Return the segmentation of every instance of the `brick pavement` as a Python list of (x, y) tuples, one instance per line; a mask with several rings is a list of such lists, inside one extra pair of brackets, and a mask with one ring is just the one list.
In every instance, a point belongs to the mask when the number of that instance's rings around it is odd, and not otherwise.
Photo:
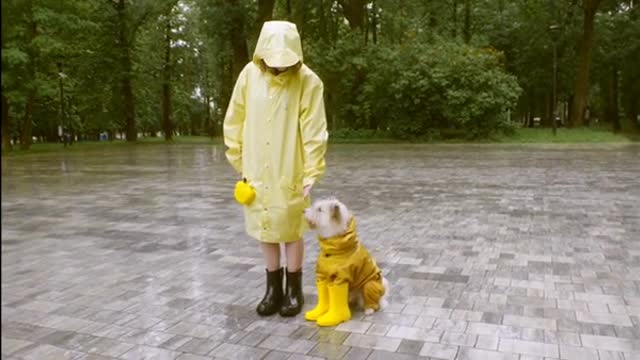
[[(244, 235), (240, 208), (231, 203), (234, 178), (220, 147), (179, 145), (110, 149), (106, 152), (56, 154), (2, 159), (2, 359), (11, 359), (397, 359), (520, 360), (549, 359), (586, 360), (640, 360), (640, 146), (603, 145), (503, 146), (342, 145), (330, 147), (327, 176), (314, 195), (337, 195), (358, 215), (359, 233), (393, 285), (390, 307), (368, 318), (356, 311), (351, 322), (322, 330), (302, 319), (260, 318), (253, 311), (263, 292), (264, 274), (258, 246)], [(307, 238), (304, 282), (308, 309), (315, 304), (313, 266), (318, 249), (311, 235)]]

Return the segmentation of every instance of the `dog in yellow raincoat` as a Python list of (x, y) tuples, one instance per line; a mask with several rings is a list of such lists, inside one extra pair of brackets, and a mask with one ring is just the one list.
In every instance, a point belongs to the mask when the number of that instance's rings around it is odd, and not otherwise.
[(326, 199), (315, 202), (310, 208), (305, 209), (305, 218), (309, 224), (310, 228), (316, 231), (320, 247), (316, 268), (316, 282), (318, 293), (318, 302), (316, 307), (305, 314), (305, 320), (314, 321), (320, 326), (334, 326), (351, 318), (349, 303), (357, 302), (365, 311), (367, 316), (386, 306), (386, 298), (388, 294), (388, 285), (375, 261), (368, 251), (360, 242), (357, 235), (355, 220), (345, 205), (335, 199)]

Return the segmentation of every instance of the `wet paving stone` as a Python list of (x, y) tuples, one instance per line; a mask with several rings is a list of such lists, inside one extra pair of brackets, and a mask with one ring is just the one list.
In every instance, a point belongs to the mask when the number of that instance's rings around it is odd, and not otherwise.
[[(313, 197), (337, 196), (357, 215), (360, 239), (373, 255), (391, 284), (389, 307), (368, 318), (354, 308), (353, 323), (327, 329), (305, 322), (303, 318), (259, 317), (254, 310), (264, 291), (264, 267), (257, 243), (245, 236), (242, 209), (233, 202), (234, 172), (224, 159), (223, 147), (199, 145), (144, 146), (2, 158), (2, 357), (21, 359), (207, 359), (318, 358), (373, 359), (383, 358), (496, 359), (562, 358), (638, 359), (640, 350), (640, 145), (330, 145), (327, 157), (327, 174), (314, 190)], [(315, 303), (314, 263), (319, 249), (312, 234), (307, 234), (304, 267), (305, 311)]]

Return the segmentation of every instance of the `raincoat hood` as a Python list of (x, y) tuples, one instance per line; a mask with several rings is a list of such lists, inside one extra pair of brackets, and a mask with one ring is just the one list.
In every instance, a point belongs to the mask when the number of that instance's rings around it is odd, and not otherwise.
[(349, 221), (348, 230), (343, 234), (329, 238), (324, 238), (318, 237), (321, 250), (324, 254), (335, 255), (349, 253), (355, 250), (359, 247), (359, 243), (356, 230), (355, 218), (353, 218)]
[(268, 21), (263, 24), (253, 57), (253, 62), (260, 65), (262, 59), (270, 67), (289, 67), (294, 65), (299, 62), (302, 63), (303, 59), (301, 40), (296, 25), (290, 22), (284, 21)]

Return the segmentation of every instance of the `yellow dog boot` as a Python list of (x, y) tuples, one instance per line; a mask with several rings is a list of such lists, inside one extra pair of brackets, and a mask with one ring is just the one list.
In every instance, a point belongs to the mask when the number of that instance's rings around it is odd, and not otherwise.
[(335, 326), (345, 321), (348, 321), (351, 317), (348, 301), (349, 283), (342, 283), (344, 284), (328, 286), (329, 304), (329, 311), (318, 318), (317, 325), (325, 327), (326, 326)]
[(317, 304), (315, 308), (305, 313), (305, 319), (309, 321), (315, 321), (321, 316), (325, 314), (329, 309), (329, 297), (327, 283), (323, 281), (318, 281), (316, 282), (318, 293), (318, 300)]

